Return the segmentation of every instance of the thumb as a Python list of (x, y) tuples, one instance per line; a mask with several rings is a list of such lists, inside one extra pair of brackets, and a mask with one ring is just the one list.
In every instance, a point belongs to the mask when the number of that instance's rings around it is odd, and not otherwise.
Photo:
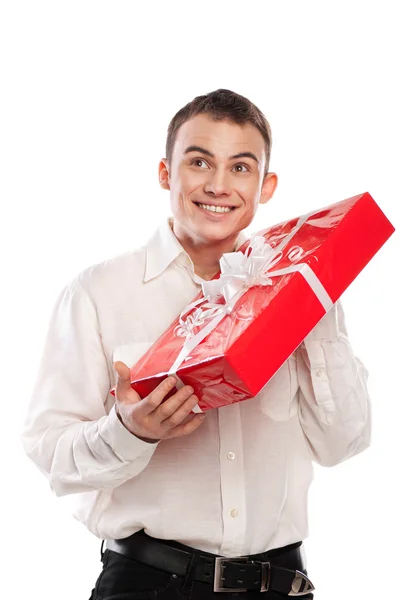
[(116, 361), (113, 365), (114, 368), (117, 374), (117, 380), (121, 382), (129, 381), (130, 377), (130, 370), (128, 366), (124, 363), (121, 361)]
[(116, 374), (116, 380), (115, 395), (118, 400), (123, 402), (128, 400), (132, 401), (134, 396), (136, 400), (136, 394), (131, 387), (130, 370), (128, 366), (124, 362), (118, 361), (113, 364)]

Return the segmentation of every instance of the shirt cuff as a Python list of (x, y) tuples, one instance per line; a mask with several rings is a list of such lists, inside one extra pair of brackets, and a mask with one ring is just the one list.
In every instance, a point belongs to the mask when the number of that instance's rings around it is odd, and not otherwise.
[(118, 417), (116, 411), (114, 404), (108, 416), (101, 420), (100, 429), (100, 435), (103, 439), (113, 450), (118, 457), (123, 461), (131, 461), (137, 459), (146, 453), (153, 453), (160, 442), (149, 443), (140, 439), (130, 432), (122, 423)]

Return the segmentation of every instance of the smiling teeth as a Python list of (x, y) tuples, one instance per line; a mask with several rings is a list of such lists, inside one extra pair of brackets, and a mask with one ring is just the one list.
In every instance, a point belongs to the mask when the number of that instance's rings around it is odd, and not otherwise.
[(199, 204), (199, 205), (202, 209), (207, 210), (213, 212), (225, 213), (230, 212), (231, 208), (229, 207), (222, 207), (213, 205)]

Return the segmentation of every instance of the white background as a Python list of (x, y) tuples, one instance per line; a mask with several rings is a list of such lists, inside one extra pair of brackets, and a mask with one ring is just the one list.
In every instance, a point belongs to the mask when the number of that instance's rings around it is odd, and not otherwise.
[[(55, 498), (45, 479), (23, 454), (19, 438), (51, 310), (61, 288), (83, 268), (132, 248), (145, 241), (169, 209), (168, 193), (158, 188), (157, 165), (164, 152), (166, 128), (173, 114), (193, 97), (224, 86), (248, 97), (264, 111), (274, 131), (271, 170), (278, 172), (280, 183), (273, 200), (259, 210), (254, 228), (260, 228), (368, 190), (397, 229), (400, 223), (400, 26), (397, 2), (222, 1), (182, 2), (26, 1), (8, 0), (0, 5), (1, 74), (1, 243), (2, 303), (1, 318), (2, 414), (1, 437), (2, 483), (1, 506), (2, 598), (87, 599), (100, 570), (100, 541), (70, 516), (72, 498)], [(362, 454), (332, 469), (317, 468), (310, 494), (310, 537), (306, 542), (309, 571), (318, 589), (316, 600), (397, 598), (401, 536), (399, 479), (401, 402), (398, 382), (400, 367), (399, 274), (400, 244), (397, 232), (344, 294), (343, 301), (351, 344), (370, 372), (369, 385), (375, 414), (372, 446)]]

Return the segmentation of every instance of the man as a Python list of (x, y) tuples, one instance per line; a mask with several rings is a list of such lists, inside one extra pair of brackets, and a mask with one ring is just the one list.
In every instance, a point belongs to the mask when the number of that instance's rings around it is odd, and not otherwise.
[[(85, 270), (63, 290), (56, 304), (23, 435), (24, 450), (47, 476), (56, 495), (77, 494), (78, 503), (75, 515), (95, 535), (108, 542), (102, 556), (103, 568), (92, 594), (92, 600), (119, 598), (205, 599), (222, 597), (255, 598), (255, 592), (272, 600), (300, 595), (311, 599), (313, 587), (307, 576), (302, 540), (307, 536), (307, 493), (312, 477), (312, 461), (330, 467), (364, 450), (370, 442), (370, 403), (366, 386), (367, 372), (349, 345), (341, 303), (336, 303), (256, 398), (198, 415), (190, 413), (198, 400), (188, 385), (162, 402), (175, 385), (174, 377), (167, 378), (149, 397), (141, 399), (130, 386), (129, 367), (136, 362), (199, 291), (202, 282), (215, 276), (222, 254), (237, 249), (260, 204), (268, 202), (277, 187), (277, 174), (268, 171), (271, 145), (270, 127), (262, 113), (249, 100), (225, 89), (195, 98), (176, 114), (169, 126), (166, 156), (159, 165), (160, 185), (170, 192), (172, 218), (158, 229), (146, 246)], [(116, 382), (116, 399), (108, 392)]]

